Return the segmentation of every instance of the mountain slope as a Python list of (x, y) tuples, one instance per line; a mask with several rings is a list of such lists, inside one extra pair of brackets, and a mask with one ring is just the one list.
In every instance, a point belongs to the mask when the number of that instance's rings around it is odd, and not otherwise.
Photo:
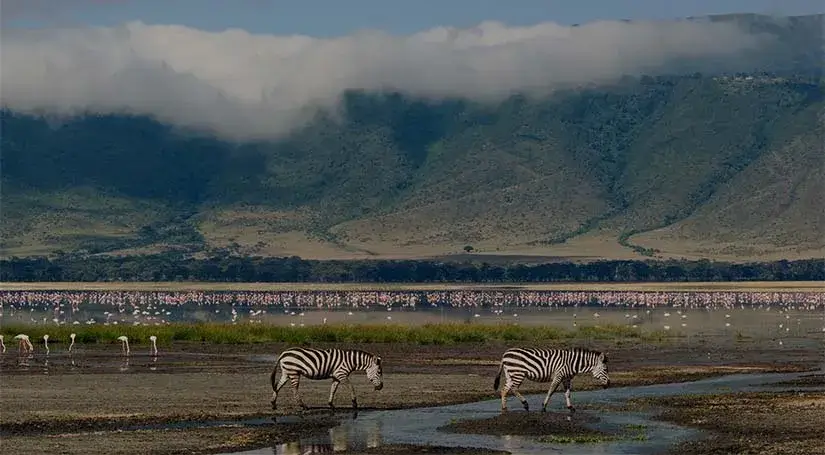
[[(822, 139), (823, 86), (805, 78), (789, 79), (761, 75), (733, 77), (665, 77), (626, 81), (616, 86), (564, 92), (543, 100), (515, 97), (495, 107), (459, 101), (429, 104), (395, 95), (350, 94), (350, 111), (343, 120), (324, 117), (278, 143), (232, 144), (175, 131), (144, 118), (97, 116), (72, 119), (56, 126), (41, 118), (3, 113), (3, 247), (6, 254), (76, 249), (135, 252), (176, 247), (198, 252), (223, 247), (249, 253), (335, 257), (397, 255), (435, 255), (459, 252), (466, 244), (481, 252), (526, 252), (634, 257), (634, 246), (658, 249), (662, 253), (754, 257), (783, 251), (803, 255), (822, 247)], [(582, 237), (598, 247), (574, 247)], [(604, 238), (614, 245), (606, 252)]]
[(765, 51), (762, 68), (776, 72), (628, 77), (609, 85), (562, 90), (540, 99), (516, 94), (495, 105), (460, 99), (422, 100), (396, 93), (345, 92), (340, 115), (319, 112), (313, 121), (279, 141), (227, 142), (203, 132), (182, 131), (148, 117), (88, 114), (65, 118), (0, 111), (1, 144), (0, 255), (23, 255), (78, 251), (127, 254), (175, 249), (196, 253), (229, 252), (318, 258), (421, 257), (460, 253), (469, 245), (478, 253), (637, 258), (644, 254), (736, 259), (819, 257), (825, 255), (825, 162), (824, 139), (825, 89), (812, 38), (821, 35), (822, 15), (776, 21), (756, 16), (717, 17), (781, 36), (780, 45)]

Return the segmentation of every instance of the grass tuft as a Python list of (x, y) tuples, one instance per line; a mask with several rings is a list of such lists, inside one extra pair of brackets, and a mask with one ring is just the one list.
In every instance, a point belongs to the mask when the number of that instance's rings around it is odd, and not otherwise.
[(476, 324), (445, 323), (410, 326), (395, 324), (370, 325), (366, 324), (341, 324), (298, 327), (243, 323), (198, 323), (194, 324), (175, 323), (158, 326), (92, 325), (78, 326), (7, 325), (0, 330), (9, 342), (17, 333), (26, 333), (35, 344), (47, 333), (50, 343), (68, 343), (70, 333), (76, 333), (76, 342), (81, 343), (117, 343), (117, 336), (126, 335), (133, 344), (148, 343), (150, 335), (155, 335), (159, 344), (177, 341), (223, 344), (234, 344), (278, 342), (305, 344), (316, 342), (335, 343), (403, 343), (425, 345), (441, 345), (473, 342), (480, 343), (492, 341), (521, 342), (579, 339), (607, 340), (632, 338), (642, 341), (663, 341), (666, 337), (660, 332), (645, 332), (622, 325), (583, 326), (572, 331), (548, 326), (521, 326), (509, 324), (486, 325)]

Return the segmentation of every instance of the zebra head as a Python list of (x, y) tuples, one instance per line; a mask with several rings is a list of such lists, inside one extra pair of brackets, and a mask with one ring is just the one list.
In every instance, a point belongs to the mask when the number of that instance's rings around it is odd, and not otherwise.
[(607, 365), (608, 361), (606, 355), (603, 353), (599, 353), (598, 357), (596, 358), (596, 362), (591, 369), (593, 377), (600, 382), (603, 386), (605, 388), (609, 387), (610, 383), (608, 372), (608, 367)]
[(383, 387), (383, 379), (381, 359), (379, 356), (372, 356), (366, 368), (366, 374), (368, 379), (370, 383), (372, 383), (376, 390), (381, 390)]

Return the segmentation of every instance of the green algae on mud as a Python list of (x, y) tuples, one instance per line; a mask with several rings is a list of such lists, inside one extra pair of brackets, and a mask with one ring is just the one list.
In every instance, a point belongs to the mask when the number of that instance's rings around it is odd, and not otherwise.
[(622, 432), (612, 433), (589, 428), (587, 423), (596, 423), (600, 420), (595, 414), (584, 414), (578, 413), (571, 416), (568, 412), (531, 412), (509, 411), (491, 418), (477, 419), (456, 420), (438, 429), (441, 431), (454, 433), (511, 436), (534, 436), (539, 442), (558, 444), (589, 444), (602, 443), (623, 440), (645, 440), (644, 426), (634, 425), (627, 425)]
[(359, 450), (336, 452), (340, 455), (420, 455), (424, 454), (431, 455), (510, 455), (510, 452), (494, 450), (463, 447), (449, 447), (418, 445), (397, 444), (383, 445), (378, 447)]
[(9, 339), (18, 333), (26, 333), (33, 339), (39, 339), (48, 333), (53, 344), (65, 343), (71, 333), (76, 333), (76, 343), (117, 343), (118, 336), (126, 335), (132, 343), (147, 344), (151, 335), (156, 336), (159, 345), (182, 341), (223, 344), (238, 344), (280, 342), (297, 344), (310, 343), (400, 343), (419, 345), (443, 345), (461, 343), (481, 343), (495, 341), (518, 342), (531, 342), (553, 340), (578, 340), (587, 339), (598, 340), (631, 339), (649, 342), (661, 342), (668, 338), (663, 331), (646, 331), (622, 325), (581, 326), (573, 331), (549, 326), (525, 326), (504, 323), (489, 324), (432, 323), (420, 325), (388, 324), (334, 324), (297, 327), (249, 323), (173, 323), (156, 326), (92, 325), (83, 327), (71, 326), (48, 326), (29, 324), (6, 325), (2, 331)]
[(569, 413), (509, 411), (490, 418), (457, 420), (439, 428), (440, 431), (455, 433), (470, 434), (523, 436), (546, 436), (550, 435), (562, 437), (588, 437), (592, 438), (609, 437), (610, 434), (588, 428), (584, 424), (598, 421), (598, 417), (577, 415), (568, 420)]

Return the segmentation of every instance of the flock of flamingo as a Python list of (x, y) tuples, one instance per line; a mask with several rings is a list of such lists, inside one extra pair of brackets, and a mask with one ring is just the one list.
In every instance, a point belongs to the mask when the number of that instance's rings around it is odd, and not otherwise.
[[(759, 327), (777, 338), (789, 334), (793, 323), (798, 334), (805, 313), (823, 312), (821, 332), (825, 335), (825, 293), (819, 290), (785, 292), (733, 291), (568, 291), (499, 290), (377, 291), (0, 291), (0, 322), (8, 322), (8, 317), (21, 323), (47, 324), (160, 325), (188, 319), (207, 320), (222, 315), (235, 324), (241, 318), (258, 323), (281, 312), (300, 321), (286, 323), (292, 326), (304, 326), (305, 311), (346, 311), (347, 320), (359, 311), (398, 311), (424, 309), (461, 310), (477, 319), (486, 312), (501, 319), (506, 311), (513, 320), (528, 320), (529, 314), (519, 318), (518, 310), (570, 310), (573, 318), (566, 321), (575, 327), (586, 316), (593, 320), (622, 319), (633, 327), (653, 323), (653, 316), (657, 315), (659, 329), (668, 330), (688, 327), (687, 313), (694, 311), (719, 311), (719, 315), (704, 319), (705, 328), (731, 329), (742, 310), (762, 311), (764, 315), (773, 314), (778, 322)], [(22, 333), (14, 337), (21, 354), (30, 354), (35, 349), (28, 336)], [(130, 355), (129, 339), (123, 334), (117, 338), (126, 357)], [(150, 355), (157, 355), (157, 336), (150, 338)], [(44, 353), (49, 354), (49, 335), (43, 335)], [(325, 324), (332, 313), (323, 313), (315, 319)], [(73, 352), (76, 335), (72, 332), (68, 352)], [(0, 347), (5, 353), (6, 347), (0, 334)], [(821, 330), (808, 325), (807, 332)], [(386, 321), (394, 321), (393, 317), (386, 313)], [(279, 324), (278, 319), (270, 319), (270, 323)]]
[[(16, 335), (13, 339), (18, 342), (18, 354), (22, 356), (27, 355), (31, 356), (34, 351), (34, 347), (28, 335), (20, 333)], [(121, 342), (122, 354), (128, 357), (131, 353), (128, 337), (123, 334), (116, 339)], [(151, 356), (158, 356), (157, 341), (157, 337), (152, 334), (149, 338), (151, 344), (149, 352)], [(43, 338), (45, 354), (48, 356), (51, 351), (48, 344), (50, 338), (48, 334), (44, 334)], [(71, 333), (69, 337), (71, 341), (68, 347), (68, 352), (72, 353), (74, 349), (76, 337), (76, 333)], [(4, 335), (0, 334), (0, 353), (5, 354), (7, 350), (4, 340)]]

